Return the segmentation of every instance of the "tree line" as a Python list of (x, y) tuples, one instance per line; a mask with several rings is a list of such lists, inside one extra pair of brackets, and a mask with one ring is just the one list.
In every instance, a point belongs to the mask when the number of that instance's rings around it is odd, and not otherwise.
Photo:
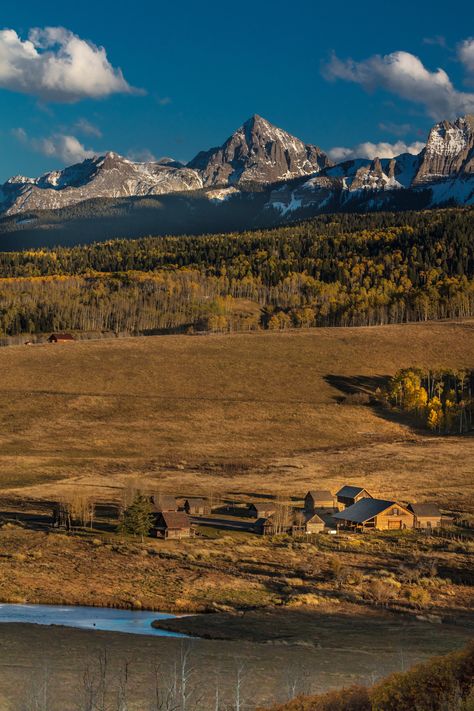
[(474, 429), (474, 372), (466, 370), (435, 370), (415, 368), (401, 369), (390, 381), (386, 395), (389, 403), (413, 415), (419, 424), (439, 433), (451, 434), (455, 433), (462, 434)]
[(106, 331), (136, 333), (193, 329), (222, 331), (258, 329), (277, 329), (322, 326), (360, 326), (474, 316), (474, 210), (454, 209), (419, 213), (321, 216), (313, 220), (270, 230), (202, 236), (152, 237), (135, 240), (116, 240), (79, 247), (32, 250), (0, 253), (0, 335), (12, 336), (22, 333), (41, 333), (53, 330)]

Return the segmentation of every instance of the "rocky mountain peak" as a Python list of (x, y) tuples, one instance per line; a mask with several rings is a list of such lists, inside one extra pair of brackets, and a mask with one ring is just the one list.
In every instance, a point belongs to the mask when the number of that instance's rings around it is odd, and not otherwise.
[(420, 165), (414, 183), (430, 182), (448, 177), (454, 174), (463, 173), (472, 174), (474, 170), (474, 115), (467, 115), (457, 119), (453, 122), (447, 121), (442, 121), (434, 125), (429, 134), (427, 144), (421, 155)]
[(255, 182), (262, 183), (270, 183), (319, 172), (321, 168), (331, 165), (329, 158), (316, 146), (305, 144), (299, 139), (274, 125), (256, 113), (241, 125), (227, 140), (223, 145), (198, 154), (187, 166), (202, 172), (204, 186), (212, 186)]

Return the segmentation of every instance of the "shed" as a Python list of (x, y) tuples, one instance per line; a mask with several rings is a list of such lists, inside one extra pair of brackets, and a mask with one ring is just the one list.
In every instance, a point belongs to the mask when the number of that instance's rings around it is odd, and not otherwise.
[(263, 503), (260, 502), (256, 504), (249, 504), (247, 511), (249, 516), (259, 519), (262, 518), (268, 518), (274, 515), (276, 511), (276, 507), (274, 504), (268, 503), (263, 502)]
[(325, 527), (325, 523), (321, 517), (317, 514), (313, 514), (313, 515), (306, 519), (305, 525), (306, 533), (310, 534), (319, 533), (323, 531)]
[(375, 529), (382, 530), (399, 530), (414, 527), (414, 514), (405, 507), (395, 501), (391, 501), (371, 498), (363, 498), (351, 506), (333, 515), (334, 520), (350, 529), (355, 530)]
[(211, 513), (211, 507), (206, 499), (202, 498), (192, 497), (194, 498), (187, 498), (184, 503), (184, 509), (187, 514), (192, 515), (207, 515)]
[(346, 507), (351, 506), (356, 503), (360, 500), (366, 498), (374, 498), (365, 488), (359, 486), (351, 485), (345, 485), (338, 491), (336, 495), (338, 503)]
[(162, 511), (157, 513), (153, 529), (153, 533), (158, 537), (161, 537), (165, 539), (177, 539), (190, 538), (192, 531), (190, 518), (185, 512), (169, 511)]
[(309, 490), (305, 497), (304, 504), (305, 512), (309, 513), (314, 512), (315, 509), (328, 508), (334, 508), (334, 497), (329, 490)]
[(442, 516), (438, 506), (436, 503), (416, 503), (408, 505), (408, 509), (414, 514), (414, 528), (436, 528), (441, 527), (442, 520)]
[(270, 518), (262, 517), (257, 519), (253, 525), (253, 528), (256, 533), (262, 535), (275, 535), (275, 526), (274, 521)]
[(155, 494), (150, 497), (152, 505), (155, 511), (177, 511), (177, 506), (176, 499), (173, 495), (161, 494)]
[(68, 333), (52, 333), (47, 340), (50, 343), (70, 343), (76, 341), (72, 334)]

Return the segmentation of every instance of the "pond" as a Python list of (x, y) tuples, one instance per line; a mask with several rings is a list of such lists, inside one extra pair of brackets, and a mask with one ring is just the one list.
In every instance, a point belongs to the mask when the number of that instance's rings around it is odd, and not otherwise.
[(185, 637), (185, 635), (152, 628), (151, 623), (155, 620), (172, 618), (177, 616), (171, 614), (147, 611), (123, 610), (107, 608), (80, 606), (32, 605), (24, 604), (7, 604), (0, 603), (0, 623), (20, 623), (46, 625), (57, 625), (75, 628), (167, 637)]

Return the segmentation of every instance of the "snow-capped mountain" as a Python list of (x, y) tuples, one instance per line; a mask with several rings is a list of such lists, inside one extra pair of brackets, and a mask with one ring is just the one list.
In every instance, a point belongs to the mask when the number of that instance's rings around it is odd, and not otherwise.
[[(62, 214), (56, 219), (65, 221), (78, 219), (79, 209), (67, 212), (69, 206), (81, 203), (80, 214), (93, 228), (95, 220), (116, 205), (114, 237), (131, 228), (119, 215), (123, 216), (126, 204), (147, 213), (145, 233), (182, 232), (258, 227), (311, 216), (322, 212), (421, 209), (450, 205), (474, 205), (474, 116), (465, 116), (453, 122), (444, 121), (435, 125), (429, 133), (427, 144), (419, 155), (403, 154), (394, 158), (355, 159), (333, 165), (326, 154), (315, 146), (306, 144), (258, 116), (253, 116), (231, 135), (221, 147), (202, 152), (186, 165), (170, 158), (144, 163), (133, 162), (114, 153), (89, 159), (79, 164), (35, 178), (13, 177), (0, 187), (0, 213), (4, 218), (0, 225), (0, 234), (23, 228), (15, 226), (48, 220), (52, 210)], [(152, 211), (154, 203), (138, 198), (160, 196), (159, 210)], [(138, 224), (141, 216), (136, 212)]]
[(426, 146), (420, 155), (420, 164), (413, 184), (429, 183), (455, 175), (463, 174), (468, 175), (474, 173), (474, 115), (468, 115), (459, 118), (454, 122), (445, 121), (438, 123), (431, 129)]
[(322, 169), (332, 165), (327, 155), (316, 146), (304, 143), (297, 138), (277, 127), (258, 115), (254, 115), (230, 136), (223, 146), (201, 152), (188, 163), (188, 167), (197, 170), (202, 177), (205, 186), (253, 183), (272, 183), (318, 172)]
[(94, 198), (112, 198), (155, 195), (179, 191), (195, 190), (202, 187), (202, 179), (197, 172), (169, 159), (146, 163), (136, 163), (110, 152), (103, 156), (86, 160), (82, 163), (67, 168), (61, 171), (55, 171), (34, 179), (17, 176), (7, 181), (0, 190), (0, 204), (5, 214), (13, 214), (30, 210), (49, 209), (56, 209)]

